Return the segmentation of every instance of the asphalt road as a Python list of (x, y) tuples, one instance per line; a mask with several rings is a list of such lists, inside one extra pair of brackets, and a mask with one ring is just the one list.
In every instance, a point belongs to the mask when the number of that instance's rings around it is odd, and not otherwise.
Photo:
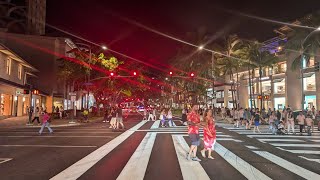
[[(201, 157), (200, 153), (196, 154), (203, 161), (199, 162), (188, 161), (185, 157), (190, 141), (187, 135), (187, 129), (179, 121), (175, 121), (177, 127), (159, 128), (160, 121), (152, 122), (141, 121), (141, 116), (129, 117), (126, 122), (127, 132), (113, 132), (106, 127), (106, 123), (95, 123), (74, 127), (65, 127), (55, 128), (52, 135), (47, 133), (42, 136), (37, 135), (38, 129), (31, 128), (9, 129), (0, 129), (0, 160), (0, 169), (1, 179), (13, 179), (17, 180), (24, 179), (87, 179), (100, 180), (113, 179), (145, 179), (149, 180), (176, 179), (224, 179), (279, 179), (283, 180), (296, 179), (320, 179), (320, 153), (319, 149), (320, 143), (320, 132), (315, 132), (312, 137), (294, 135), (278, 136), (268, 134), (266, 127), (261, 127), (263, 134), (257, 134), (243, 128), (238, 129), (226, 124), (218, 124), (217, 131), (217, 143), (213, 152), (214, 160)], [(204, 148), (201, 144), (200, 149)]]

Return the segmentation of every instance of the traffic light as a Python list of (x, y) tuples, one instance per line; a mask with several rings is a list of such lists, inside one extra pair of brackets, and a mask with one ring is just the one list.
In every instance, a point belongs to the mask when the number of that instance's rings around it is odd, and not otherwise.
[(172, 76), (173, 74), (172, 70), (171, 72), (170, 70), (169, 75)]
[(262, 99), (262, 96), (260, 95), (257, 96), (258, 99)]
[(32, 93), (36, 95), (40, 94), (39, 93), (39, 90), (33, 90)]
[(23, 94), (29, 94), (31, 92), (29, 90), (25, 90), (24, 89)]
[(135, 70), (133, 73), (133, 76), (137, 76), (137, 72)]
[(190, 75), (191, 78), (194, 78), (195, 74), (194, 72), (191, 72)]
[(115, 73), (114, 72), (110, 72), (110, 77), (114, 77)]
[(314, 69), (315, 72), (319, 72), (320, 68), (320, 63), (319, 62), (315, 62)]
[(270, 98), (269, 95), (265, 95), (264, 98), (266, 100), (268, 100)]

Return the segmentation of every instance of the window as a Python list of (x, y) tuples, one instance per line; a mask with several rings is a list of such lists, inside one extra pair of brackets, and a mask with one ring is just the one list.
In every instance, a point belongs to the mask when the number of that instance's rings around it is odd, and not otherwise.
[(6, 72), (9, 76), (11, 72), (11, 60), (9, 57), (6, 61)]
[(18, 77), (21, 81), (22, 77), (22, 66), (23, 65), (19, 64), (18, 69)]
[(274, 83), (274, 94), (285, 94), (285, 79), (281, 79), (283, 80), (276, 80)]
[(304, 75), (305, 77), (303, 78), (304, 84), (304, 90), (307, 91), (316, 91), (316, 85), (315, 78), (315, 74), (311, 74), (309, 75)]
[(314, 57), (310, 57), (309, 61), (306, 61), (305, 57), (303, 60), (303, 68), (313, 67), (315, 63)]
[(271, 94), (271, 81), (266, 81), (262, 82), (262, 92), (265, 94)]

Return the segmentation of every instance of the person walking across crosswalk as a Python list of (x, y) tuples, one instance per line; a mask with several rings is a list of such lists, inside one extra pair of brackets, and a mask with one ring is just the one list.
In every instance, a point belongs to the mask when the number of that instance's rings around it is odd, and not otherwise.
[(202, 161), (196, 156), (197, 150), (197, 148), (200, 144), (199, 125), (200, 127), (200, 115), (196, 112), (198, 111), (198, 107), (197, 105), (193, 105), (192, 107), (192, 111), (188, 114), (187, 118), (188, 122), (188, 131), (189, 137), (191, 140), (191, 145), (188, 153), (187, 154), (187, 160), (193, 159), (191, 160), (195, 161)]
[(208, 151), (208, 158), (210, 159), (214, 159), (212, 156), (212, 149), (214, 149), (214, 145), (216, 141), (216, 132), (214, 120), (212, 112), (212, 110), (207, 110), (207, 111), (205, 114), (205, 118), (206, 124), (204, 128), (204, 149), (202, 150), (201, 151), (202, 156), (205, 158), (206, 156), (205, 152)]

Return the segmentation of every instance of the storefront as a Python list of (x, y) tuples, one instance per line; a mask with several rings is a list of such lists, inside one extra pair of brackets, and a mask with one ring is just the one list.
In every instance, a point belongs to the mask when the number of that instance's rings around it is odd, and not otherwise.
[(1, 84), (0, 87), (0, 116), (4, 117), (17, 116), (22, 116), (27, 114), (27, 110), (29, 103), (29, 99), (28, 94), (23, 94), (23, 89), (16, 88), (14, 87)]
[(309, 74), (304, 74), (303, 83), (304, 87), (304, 91), (316, 91), (316, 83), (315, 74), (313, 73), (307, 73)]
[(286, 98), (284, 97), (277, 97), (275, 98), (274, 99), (274, 108), (278, 110), (282, 110), (285, 106), (286, 108)]
[(274, 80), (274, 94), (284, 94), (286, 93), (285, 78), (281, 78), (283, 79), (278, 79)]
[(308, 108), (306, 109), (311, 110), (313, 106), (317, 109), (316, 104), (316, 95), (307, 95), (305, 96), (305, 100), (304, 109)]

